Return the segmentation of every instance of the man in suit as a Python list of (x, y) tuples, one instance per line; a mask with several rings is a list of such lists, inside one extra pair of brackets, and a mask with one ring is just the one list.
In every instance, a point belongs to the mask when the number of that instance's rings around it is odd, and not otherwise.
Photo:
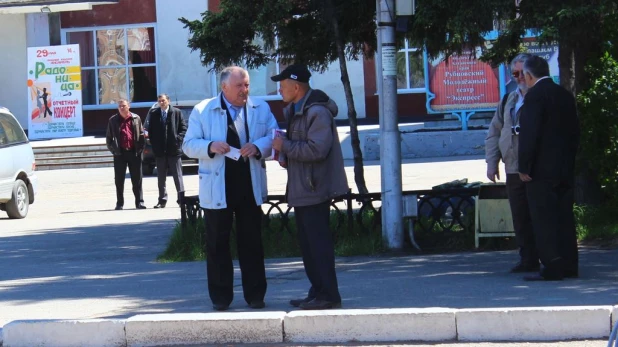
[(520, 178), (518, 172), (518, 147), (520, 126), (519, 122), (524, 104), (524, 98), (528, 89), (524, 79), (523, 68), (524, 62), (532, 55), (523, 53), (516, 56), (511, 63), (511, 71), (513, 78), (517, 83), (517, 90), (505, 95), (503, 100), (497, 109), (490, 125), (485, 144), (487, 168), (487, 177), (493, 182), (500, 179), (499, 165), (500, 159), (504, 162), (506, 178), (506, 187), (512, 215), (514, 229), (519, 250), (520, 261), (509, 271), (513, 273), (530, 272), (539, 272), (539, 259), (535, 243), (533, 230), (526, 193), (526, 185)]
[(155, 107), (150, 110), (145, 121), (145, 129), (146, 137), (149, 138), (156, 161), (159, 193), (158, 202), (153, 208), (165, 208), (167, 203), (168, 197), (166, 187), (166, 180), (168, 168), (171, 171), (178, 197), (177, 202), (180, 203), (180, 199), (184, 192), (184, 187), (182, 173), (181, 149), (187, 127), (180, 110), (173, 107), (169, 104), (169, 96), (166, 94), (159, 94), (158, 99), (159, 107)]
[(549, 67), (547, 61), (537, 56), (532, 56), (524, 62), (524, 78), (529, 89), (526, 95), (520, 122), (519, 159), (519, 174), (522, 181), (526, 182), (526, 189), (538, 253), (543, 266), (538, 276), (523, 277), (527, 280), (561, 280), (565, 277), (578, 277), (578, 255), (575, 223), (573, 214), (575, 157), (578, 146), (580, 131), (575, 99), (571, 93), (553, 82), (549, 75)]
[(249, 97), (249, 73), (242, 68), (234, 66), (223, 69), (220, 77), (222, 92), (216, 97), (205, 100), (195, 106), (190, 116), (189, 123), (182, 149), (190, 157), (199, 159), (199, 203), (204, 212), (208, 287), (214, 310), (220, 311), (227, 310), (233, 299), (233, 284), (234, 272), (229, 242), (233, 222), (235, 217), (237, 245), (244, 297), (250, 308), (257, 309), (265, 307), (264, 298), (267, 288), (261, 232), (262, 214), (261, 205), (267, 196), (266, 172), (263, 160), (271, 154), (272, 132), (279, 126), (265, 101)]
[(136, 209), (146, 209), (143, 198), (142, 181), (142, 154), (144, 147), (144, 132), (140, 117), (130, 111), (130, 104), (128, 100), (120, 98), (117, 102), (119, 112), (109, 119), (106, 135), (106, 143), (108, 148), (113, 155), (114, 168), (117, 199), (115, 210), (123, 210), (124, 200), (123, 194), (126, 170), (128, 165), (134, 195)]

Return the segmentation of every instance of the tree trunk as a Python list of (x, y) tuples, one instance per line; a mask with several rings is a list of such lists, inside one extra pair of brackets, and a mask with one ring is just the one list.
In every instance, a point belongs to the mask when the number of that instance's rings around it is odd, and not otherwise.
[(345, 45), (341, 36), (337, 19), (334, 14), (334, 10), (332, 0), (328, 0), (327, 3), (329, 19), (332, 25), (336, 43), (339, 63), (341, 71), (341, 79), (344, 89), (347, 105), (350, 130), (350, 134), (354, 160), (354, 178), (359, 193), (364, 194), (368, 193), (364, 176), (363, 156), (361, 151), (357, 123), (357, 114), (355, 109), (353, 95), (349, 79), (345, 54)]
[[(589, 83), (585, 70), (585, 67), (589, 59), (594, 57), (594, 47), (596, 43), (593, 37), (578, 37), (579, 32), (584, 33), (588, 31), (581, 28), (570, 28), (560, 32), (559, 55), (558, 59), (560, 76), (560, 84), (569, 91), (576, 97), (579, 93), (587, 88)], [(586, 154), (580, 152), (580, 167), (578, 167), (575, 179), (575, 200), (577, 204), (598, 205), (601, 203), (602, 195), (601, 186), (597, 179), (597, 175), (592, 166), (586, 158)], [(588, 22), (585, 26), (592, 24)]]

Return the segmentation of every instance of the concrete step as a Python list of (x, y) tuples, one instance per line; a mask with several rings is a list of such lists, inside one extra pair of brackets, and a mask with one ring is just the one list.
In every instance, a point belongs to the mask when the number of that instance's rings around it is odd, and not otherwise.
[(99, 161), (106, 160), (113, 160), (113, 157), (108, 151), (107, 154), (102, 154), (86, 155), (86, 152), (82, 155), (74, 155), (66, 156), (60, 155), (53, 157), (36, 157), (36, 161), (37, 165), (48, 164), (62, 163), (71, 162), (82, 162), (86, 163)]
[(101, 160), (88, 162), (86, 161), (73, 161), (67, 160), (54, 163), (44, 163), (36, 162), (36, 167), (37, 171), (51, 170), (60, 169), (67, 169), (90, 168), (113, 167), (113, 157), (108, 160)]

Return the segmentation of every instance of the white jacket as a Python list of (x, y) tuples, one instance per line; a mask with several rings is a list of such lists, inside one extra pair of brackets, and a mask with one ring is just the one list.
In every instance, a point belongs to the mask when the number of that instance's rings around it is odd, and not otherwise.
[[(227, 135), (227, 114), (221, 104), (221, 93), (217, 97), (204, 100), (195, 106), (189, 118), (188, 127), (183, 143), (182, 148), (186, 155), (199, 160), (199, 195), (200, 207), (208, 209), (222, 209), (227, 207), (226, 201), (225, 170), (225, 156), (216, 154), (211, 158), (208, 153), (209, 144), (213, 141), (226, 141)], [(249, 130), (249, 142), (257, 146), (260, 151), (262, 160), (250, 157), (250, 168), (253, 191), (255, 200), (259, 207), (267, 197), (266, 171), (262, 161), (271, 155), (272, 131), (278, 128), (277, 122), (270, 109), (269, 105), (263, 100), (248, 98), (247, 103), (247, 119)]]

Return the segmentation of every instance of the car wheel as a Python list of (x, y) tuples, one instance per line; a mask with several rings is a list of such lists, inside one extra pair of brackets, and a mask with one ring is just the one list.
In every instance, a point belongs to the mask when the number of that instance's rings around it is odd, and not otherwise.
[(26, 217), (29, 209), (29, 196), (27, 187), (25, 183), (21, 180), (17, 180), (14, 184), (12, 192), (12, 197), (10, 201), (6, 203), (6, 211), (9, 218), (16, 219), (20, 219)]
[(154, 174), (154, 170), (155, 166), (150, 164), (143, 164), (142, 167), (143, 175), (148, 176), (152, 175)]

